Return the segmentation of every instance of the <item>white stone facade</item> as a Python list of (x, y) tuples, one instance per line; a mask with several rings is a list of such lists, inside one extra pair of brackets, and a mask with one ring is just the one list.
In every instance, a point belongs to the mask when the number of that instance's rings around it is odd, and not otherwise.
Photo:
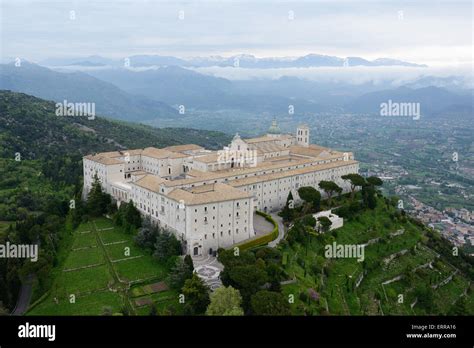
[(321, 180), (333, 180), (348, 192), (349, 186), (341, 179), (342, 175), (358, 172), (359, 165), (351, 152), (345, 153), (309, 144), (309, 129), (305, 126), (299, 126), (295, 135), (281, 134), (275, 121), (269, 134), (258, 138), (241, 139), (237, 134), (229, 146), (219, 151), (210, 151), (196, 145), (178, 145), (161, 149), (151, 148), (103, 153), (85, 156), (83, 160), (84, 172), (84, 196), (88, 194), (96, 173), (105, 191), (112, 195), (118, 203), (132, 201), (143, 215), (150, 216), (153, 221), (173, 231), (178, 238), (184, 242), (188, 253), (194, 255), (204, 255), (223, 247), (228, 247), (254, 236), (253, 223), (253, 214), (255, 210), (270, 212), (280, 210), (285, 204), (290, 190), (295, 200), (300, 200), (297, 191), (300, 186), (312, 186), (316, 188)]

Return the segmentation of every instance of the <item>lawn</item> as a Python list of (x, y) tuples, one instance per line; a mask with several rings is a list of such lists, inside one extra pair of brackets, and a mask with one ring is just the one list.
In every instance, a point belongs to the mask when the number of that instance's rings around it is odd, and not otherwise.
[(112, 243), (115, 243), (125, 241), (130, 241), (132, 236), (127, 234), (123, 233), (120, 228), (116, 227), (113, 229), (99, 231), (99, 235), (102, 241), (105, 245)]
[(92, 228), (90, 223), (84, 223), (80, 224), (76, 229), (75, 232), (79, 232), (92, 231)]
[[(98, 218), (89, 223), (81, 224), (71, 235), (70, 251), (65, 250), (64, 262), (54, 269), (55, 278), (49, 293), (45, 299), (31, 310), (27, 315), (100, 315), (105, 307), (111, 307), (114, 313), (119, 312), (128, 301), (133, 292), (128, 290), (128, 281), (136, 284), (135, 290), (141, 295), (148, 293), (152, 301), (157, 302), (158, 313), (169, 314), (168, 307), (177, 305), (177, 294), (164, 287), (155, 285), (160, 292), (152, 293), (150, 281), (163, 281), (167, 276), (168, 269), (146, 252), (135, 245), (132, 235), (123, 233), (120, 227), (114, 226), (111, 220), (104, 218)], [(76, 304), (69, 303), (70, 294), (76, 295)], [(148, 314), (149, 310), (138, 308), (138, 314)], [(114, 275), (116, 271), (122, 283), (118, 283)], [(130, 256), (125, 256), (125, 248), (129, 248)], [(179, 306), (172, 312), (179, 312)]]
[(108, 245), (106, 247), (107, 253), (111, 260), (117, 260), (140, 256), (144, 254), (143, 249), (136, 246), (134, 242), (130, 241), (126, 241), (128, 242), (118, 244)]
[(97, 241), (96, 234), (91, 231), (92, 232), (80, 233), (76, 233), (75, 239), (72, 248), (75, 249), (91, 247), (97, 246)]
[(113, 278), (109, 272), (108, 266), (104, 264), (104, 265), (67, 272), (63, 272), (59, 279), (59, 285), (66, 290), (68, 294), (72, 293), (77, 294), (83, 292), (89, 292), (101, 289), (107, 288), (108, 284), (113, 282)]
[(139, 258), (129, 260), (114, 262), (113, 265), (122, 281), (133, 282), (140, 280), (144, 280), (153, 278), (157, 278), (157, 280), (161, 280), (165, 277), (166, 271), (165, 267), (163, 265), (156, 261), (149, 255), (144, 256)]
[(55, 303), (53, 297), (51, 296), (30, 311), (27, 315), (63, 315), (67, 316), (80, 315), (101, 315), (104, 307), (112, 307), (112, 312), (116, 313), (119, 312), (123, 305), (120, 294), (109, 291), (106, 290), (78, 297), (76, 297), (75, 303), (71, 303), (66, 299), (61, 299), (59, 303)]
[(95, 218), (93, 222), (95, 226), (98, 230), (115, 227), (112, 221), (111, 220), (104, 217), (99, 217), (101, 218)]
[(98, 247), (89, 248), (71, 251), (65, 263), (64, 268), (65, 270), (74, 269), (87, 266), (100, 264), (104, 264), (104, 257), (102, 249)]

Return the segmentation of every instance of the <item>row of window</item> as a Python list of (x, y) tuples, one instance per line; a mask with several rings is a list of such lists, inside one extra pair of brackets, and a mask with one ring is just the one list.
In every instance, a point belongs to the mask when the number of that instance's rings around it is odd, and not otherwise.
[[(212, 238), (215, 239), (216, 239), (216, 234), (214, 233), (212, 233)], [(239, 230), (238, 227), (235, 231), (236, 234), (239, 234)], [(220, 237), (223, 237), (223, 231), (220, 231)], [(247, 227), (244, 227), (244, 233), (248, 232), (247, 231)], [(231, 231), (229, 228), (228, 233), (228, 235), (231, 236)], [(207, 236), (209, 235), (205, 234), (204, 235), (204, 239), (207, 240)]]

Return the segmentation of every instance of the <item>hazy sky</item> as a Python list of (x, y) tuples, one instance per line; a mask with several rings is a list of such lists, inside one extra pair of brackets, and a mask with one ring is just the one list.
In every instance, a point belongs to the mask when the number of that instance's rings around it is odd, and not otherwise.
[(369, 59), (389, 57), (436, 66), (468, 64), (472, 63), (473, 10), (471, 1), (428, 0), (424, 1), (352, 1), (348, 0), (316, 1), (276, 1), (254, 0), (216, 1), (98, 0), (60, 1), (0, 0), (1, 6), (1, 55), (3, 59), (18, 57), (36, 61), (52, 57), (70, 57), (94, 55), (120, 58), (138, 54), (173, 55), (183, 57), (190, 56), (229, 55), (245, 53), (261, 56), (295, 56), (315, 53), (342, 56), (359, 56)]

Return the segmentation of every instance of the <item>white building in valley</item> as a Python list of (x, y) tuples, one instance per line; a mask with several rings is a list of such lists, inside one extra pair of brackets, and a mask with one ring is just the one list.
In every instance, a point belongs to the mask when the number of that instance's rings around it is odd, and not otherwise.
[(348, 191), (348, 186), (340, 177), (345, 174), (358, 172), (359, 166), (351, 152), (339, 152), (310, 143), (309, 128), (304, 125), (298, 127), (295, 135), (281, 133), (275, 120), (267, 134), (258, 138), (242, 139), (237, 133), (230, 145), (222, 150), (212, 151), (194, 144), (172, 146), (160, 149), (151, 147), (143, 149), (108, 152), (85, 156), (83, 160), (84, 178), (84, 195), (88, 194), (96, 173), (106, 192), (112, 195), (118, 203), (132, 201), (142, 214), (150, 217), (153, 221), (170, 230), (185, 243), (188, 253), (194, 255), (204, 255), (222, 247), (227, 247), (255, 236), (253, 225), (254, 210), (269, 212), (280, 210), (285, 204), (290, 190), (295, 200), (299, 201), (298, 188), (304, 186), (312, 186), (316, 188), (321, 180), (332, 180)]

